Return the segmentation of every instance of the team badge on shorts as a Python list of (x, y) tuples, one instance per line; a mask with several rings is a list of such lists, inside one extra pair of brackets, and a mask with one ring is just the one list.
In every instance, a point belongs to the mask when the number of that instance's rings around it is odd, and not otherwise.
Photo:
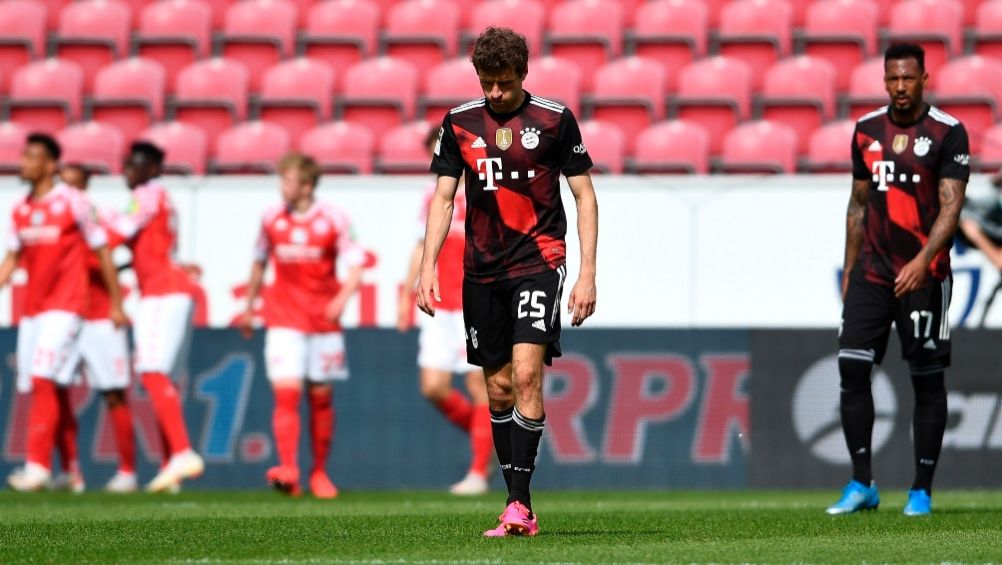
[(513, 138), (513, 134), (510, 128), (504, 127), (506, 128), (500, 128), (496, 130), (496, 136), (495, 141), (498, 148), (504, 150), (508, 149), (512, 144)]
[(897, 154), (901, 154), (907, 148), (909, 140), (909, 136), (905, 134), (896, 134), (893, 140), (892, 147), (893, 151)]

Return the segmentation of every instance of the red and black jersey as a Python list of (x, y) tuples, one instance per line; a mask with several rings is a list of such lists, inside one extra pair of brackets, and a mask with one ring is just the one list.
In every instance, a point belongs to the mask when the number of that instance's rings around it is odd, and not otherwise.
[[(968, 138), (963, 123), (933, 106), (929, 106), (915, 123), (901, 124), (892, 121), (888, 106), (862, 116), (857, 122), (852, 142), (853, 178), (859, 180), (869, 180), (871, 184), (864, 219), (864, 237), (857, 263), (866, 279), (877, 284), (891, 285), (902, 268), (917, 255), (927, 242), (930, 231), (940, 212), (938, 186), (941, 179), (952, 178), (967, 181), (970, 175)], [(949, 247), (939, 253), (930, 264), (930, 275), (941, 281), (950, 274)]]
[(565, 262), (566, 218), (560, 194), (559, 175), (573, 176), (585, 173), (592, 165), (575, 118), (569, 109), (549, 100), (533, 96), (526, 92), (524, 103), (509, 115), (492, 112), (484, 97), (454, 108), (444, 117), (430, 170), (437, 174), (459, 178), (465, 170), (467, 205), (464, 269), (467, 281), (482, 283), (516, 278), (555, 269)]

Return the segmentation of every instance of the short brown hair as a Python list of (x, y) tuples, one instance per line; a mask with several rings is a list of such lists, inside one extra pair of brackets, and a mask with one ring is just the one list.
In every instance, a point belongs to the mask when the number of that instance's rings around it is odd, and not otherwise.
[(315, 188), (321, 175), (321, 168), (312, 157), (301, 153), (291, 152), (282, 157), (278, 164), (278, 169), (280, 173), (284, 173), (290, 170), (295, 169), (298, 173), (301, 182), (308, 183)]
[(500, 74), (513, 69), (518, 76), (523, 76), (527, 73), (528, 63), (528, 46), (524, 36), (508, 28), (490, 26), (479, 35), (475, 43), (471, 56), (471, 60), (476, 70), (494, 74)]

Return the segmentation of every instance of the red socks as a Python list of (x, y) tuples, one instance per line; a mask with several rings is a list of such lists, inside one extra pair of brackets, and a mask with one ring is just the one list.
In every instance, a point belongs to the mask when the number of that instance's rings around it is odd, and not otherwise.
[(111, 422), (119, 455), (119, 471), (127, 473), (135, 473), (135, 448), (133, 424), (130, 411), (127, 403), (123, 402), (108, 406), (107, 413)]
[(313, 457), (313, 472), (326, 472), (326, 465), (334, 432), (334, 419), (333, 394), (328, 391), (315, 391), (308, 394), (310, 407), (310, 421)]
[(298, 447), (300, 431), (299, 404), (301, 393), (300, 389), (288, 387), (274, 388), (273, 433), (276, 444), (276, 448), (279, 460), (281, 466), (298, 468)]
[(486, 477), (493, 448), (493, 436), (490, 412), (487, 404), (477, 404), (473, 408), (470, 431), (471, 454), (472, 452), (470, 471)]
[(436, 403), (437, 407), (448, 420), (466, 432), (470, 432), (474, 410), (470, 403), (464, 395), (453, 388), (447, 397)]
[(183, 416), (181, 401), (174, 383), (163, 373), (147, 373), (142, 376), (144, 385), (152, 402), (158, 426), (165, 437), (168, 445), (170, 455), (174, 455), (190, 449), (190, 444)]
[(56, 392), (59, 408), (59, 419), (56, 434), (56, 445), (61, 461), (62, 470), (68, 473), (79, 469), (77, 436), (78, 428), (76, 417), (71, 402), (69, 389), (64, 387), (57, 387)]
[(56, 384), (50, 380), (38, 377), (33, 377), (31, 399), (29, 412), (26, 461), (40, 465), (51, 470), (52, 466), (52, 451), (56, 441), (56, 433), (60, 418), (60, 409), (57, 388)]

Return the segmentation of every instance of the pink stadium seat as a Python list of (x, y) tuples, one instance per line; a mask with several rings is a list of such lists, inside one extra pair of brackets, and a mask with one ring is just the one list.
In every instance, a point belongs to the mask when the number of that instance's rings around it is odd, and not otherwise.
[[(793, 21), (793, 11), (790, 3), (783, 0), (738, 0), (724, 5), (720, 17), (720, 25), (718, 33), (719, 53), (725, 56), (731, 56), (745, 61), (751, 68), (761, 70), (767, 68), (781, 57), (790, 53)], [(753, 89), (761, 88), (762, 72), (753, 73)]]
[(322, 125), (305, 133), (299, 140), (299, 149), (315, 158), (326, 173), (339, 173), (370, 174), (373, 169), (373, 157), (375, 145), (375, 137), (367, 127), (349, 122), (338, 121)]
[(591, 92), (592, 81), (591, 77), (592, 71), (620, 54), (623, 35), (624, 19), (622, 7), (618, 3), (607, 0), (569, 0), (556, 6), (550, 14), (546, 43), (551, 55), (567, 59), (576, 63), (582, 72), (582, 92), (587, 93)]
[(526, 90), (535, 95), (553, 100), (567, 107), (576, 115), (580, 115), (581, 91), (580, 85), (582, 73), (576, 64), (570, 61), (549, 56), (531, 61), (530, 70), (523, 86)]
[(849, 87), (845, 99), (846, 113), (849, 118), (856, 120), (861, 116), (887, 104), (889, 99), (885, 89), (884, 77), (885, 67), (883, 57), (878, 56), (867, 60), (854, 68), (850, 76)]
[(265, 72), (258, 104), (258, 119), (281, 125), (286, 129), (294, 140), (323, 121), (329, 120), (331, 113), (334, 73), (325, 63), (306, 58), (298, 58), (278, 64)]
[(811, 173), (846, 173), (852, 171), (851, 154), (850, 148), (855, 127), (855, 120), (839, 120), (827, 124), (817, 129), (810, 135), (807, 154), (801, 168), (806, 172)]
[(200, 0), (210, 7), (212, 16), (211, 21), (212, 31), (221, 31), (223, 28), (226, 11), (233, 3), (240, 0)]
[(980, 55), (987, 56), (1002, 60), (1002, 0), (988, 0), (981, 3), (977, 10), (976, 19), (972, 33), (972, 38), (975, 52)]
[(535, 0), (491, 0), (478, 3), (472, 7), (470, 17), (470, 33), (475, 37), (490, 25), (510, 28), (525, 36), (532, 58), (541, 53), (546, 22), (546, 9), (542, 2)]
[(105, 173), (118, 174), (121, 170), (121, 164), (126, 150), (125, 139), (119, 130), (111, 125), (93, 121), (88, 121), (71, 125), (54, 134), (62, 149), (62, 162), (82, 164), (89, 169)]
[(171, 105), (173, 112), (173, 119), (201, 127), (208, 137), (208, 145), (211, 151), (218, 133), (246, 117), (249, 82), (249, 74), (242, 63), (222, 58), (214, 58), (195, 63), (182, 70), (177, 77), (175, 98)]
[(377, 173), (388, 174), (423, 174), (428, 172), (431, 160), (428, 149), (424, 142), (430, 129), (435, 126), (428, 122), (421, 120), (407, 123), (388, 131), (381, 140), (375, 169)]
[(409, 120), (414, 116), (418, 86), (418, 72), (409, 62), (390, 57), (383, 56), (365, 60), (349, 68), (345, 75), (344, 90), (343, 95), (337, 98), (336, 105), (341, 119), (362, 124), (369, 128), (378, 140), (387, 131)]
[(641, 174), (649, 173), (654, 174), (681, 173), (705, 174), (709, 172), (709, 159), (710, 137), (707, 131), (698, 123), (681, 120), (670, 120), (655, 124), (641, 132), (637, 138), (630, 171)]
[(722, 147), (723, 136), (739, 122), (750, 117), (752, 80), (752, 70), (745, 62), (734, 58), (718, 56), (697, 60), (680, 71), (678, 95), (669, 102), (676, 118), (697, 122), (709, 132), (711, 141), (710, 150), (712, 155), (718, 154)]
[(797, 133), (786, 125), (763, 120), (744, 122), (725, 136), (720, 163), (720, 172), (731, 173), (767, 173), (790, 174), (795, 172), (797, 161)]
[[(128, 6), (132, 15), (136, 17), (147, 7), (151, 4), (160, 0), (116, 0)], [(132, 21), (132, 29), (134, 29), (137, 24), (134, 18)]]
[(165, 72), (162, 66), (155, 61), (138, 58), (131, 58), (118, 61), (100, 70), (95, 79), (94, 93), (88, 104), (91, 119), (115, 126), (127, 140), (131, 140), (141, 131), (147, 128), (150, 124), (163, 118), (165, 81)]
[[(45, 55), (46, 8), (43, 4), (28, 0), (8, 0), (2, 4), (3, 8), (0, 12), (0, 77), (7, 78), (11, 77), (17, 68), (26, 64), (32, 59)], [(9, 89), (9, 80), (0, 83), (0, 94), (6, 94)]]
[(964, 125), (968, 133), (971, 155), (979, 152), (982, 134), (1000, 119), (1002, 99), (1002, 61), (974, 55), (965, 57), (954, 58), (940, 69), (938, 85), (935, 94), (935, 105), (945, 112), (960, 120)]
[(628, 34), (628, 42), (632, 47), (634, 54), (659, 61), (665, 69), (666, 87), (669, 92), (674, 92), (677, 88), (677, 74), (680, 69), (694, 60), (706, 54), (709, 18), (707, 5), (702, 2), (693, 0), (655, 0), (639, 7), (634, 28)]
[(261, 121), (248, 121), (221, 132), (216, 142), (215, 156), (211, 169), (218, 173), (231, 174), (275, 173), (277, 161), (292, 148), (289, 134), (279, 125)]
[(871, 0), (823, 0), (809, 4), (802, 36), (803, 52), (809, 55), (825, 58), (835, 67), (837, 74), (836, 86), (839, 91), (844, 91), (848, 86), (849, 76), (853, 68), (867, 57), (875, 54), (878, 46), (878, 29), (880, 14), (880, 7)]
[(348, 68), (376, 52), (380, 13), (378, 6), (369, 0), (327, 0), (317, 4), (312, 8), (300, 41), (302, 52), (308, 57), (326, 62), (335, 72), (335, 92), (342, 92), (343, 77)]
[[(46, 31), (54, 31), (58, 29), (61, 12), (73, 0), (33, 0), (31, 1), (46, 9)], [(41, 49), (43, 54), (45, 49)]]
[(206, 170), (206, 165), (208, 153), (208, 140), (204, 131), (199, 127), (179, 122), (169, 122), (157, 124), (138, 134), (137, 139), (151, 141), (157, 145), (165, 151), (165, 171), (172, 174), (204, 174)]
[(985, 131), (982, 137), (981, 148), (977, 161), (978, 169), (983, 172), (998, 172), (1002, 167), (1002, 122)]
[(5, 108), (8, 120), (18, 122), (30, 129), (52, 134), (81, 116), (84, 77), (81, 68), (75, 62), (56, 59), (47, 59), (34, 62), (18, 69), (11, 79), (10, 94), (7, 98)]
[(801, 154), (807, 152), (809, 135), (823, 123), (834, 117), (836, 110), (836, 70), (826, 59), (802, 55), (781, 60), (766, 70), (760, 102), (762, 110), (761, 115), (763, 119), (785, 124), (796, 131), (800, 144), (797, 149)]
[(966, 28), (974, 25), (977, 19), (977, 13), (980, 6), (986, 0), (958, 0), (963, 9), (963, 24)]
[(438, 65), (424, 76), (424, 94), (420, 99), (418, 115), (423, 119), (433, 124), (440, 124), (444, 116), (451, 108), (479, 97), (483, 96), (475, 70), (468, 57), (458, 57)]
[(595, 73), (594, 89), (589, 101), (590, 117), (596, 120), (617, 123), (624, 135), (624, 150), (628, 156), (633, 153), (635, 139), (640, 132), (655, 122), (663, 120), (665, 116), (665, 70), (659, 61), (640, 57), (633, 56), (617, 59), (599, 68)]
[(20, 168), (20, 161), (26, 138), (31, 131), (24, 126), (15, 122), (0, 122), (0, 173), (9, 174), (18, 172)]
[(133, 40), (134, 49), (139, 56), (157, 61), (165, 68), (167, 77), (166, 87), (168, 93), (174, 93), (176, 76), (183, 68), (208, 54), (211, 40), (212, 11), (208, 4), (200, 0), (161, 0), (146, 7), (140, 15), (138, 29)]
[(588, 119), (580, 124), (582, 139), (594, 164), (593, 172), (613, 174), (620, 174), (624, 171), (625, 155), (625, 141), (623, 131), (614, 123)]
[(961, 52), (963, 48), (963, 6), (954, 0), (907, 0), (894, 4), (891, 8), (891, 15), (887, 30), (887, 36), (890, 41), (906, 41), (918, 43), (925, 49), (925, 68), (930, 77), (927, 87), (934, 88), (938, 83), (937, 72), (949, 58)]
[(70, 3), (62, 12), (55, 44), (55, 54), (60, 58), (76, 62), (84, 72), (84, 88), (86, 93), (91, 93), (93, 86), (93, 79), (99, 69), (128, 54), (132, 14), (129, 6), (116, 0), (84, 0)]
[(456, 55), (460, 24), (460, 9), (452, 0), (405, 0), (392, 7), (387, 15), (381, 42), (384, 54), (410, 62), (422, 74), (447, 59)]
[(296, 6), (287, 0), (241, 0), (230, 7), (226, 12), (221, 43), (221, 52), (224, 57), (242, 62), (250, 73), (250, 87), (252, 92), (259, 92), (261, 84), (261, 78), (267, 69), (292, 53), (294, 45), (297, 17)]

